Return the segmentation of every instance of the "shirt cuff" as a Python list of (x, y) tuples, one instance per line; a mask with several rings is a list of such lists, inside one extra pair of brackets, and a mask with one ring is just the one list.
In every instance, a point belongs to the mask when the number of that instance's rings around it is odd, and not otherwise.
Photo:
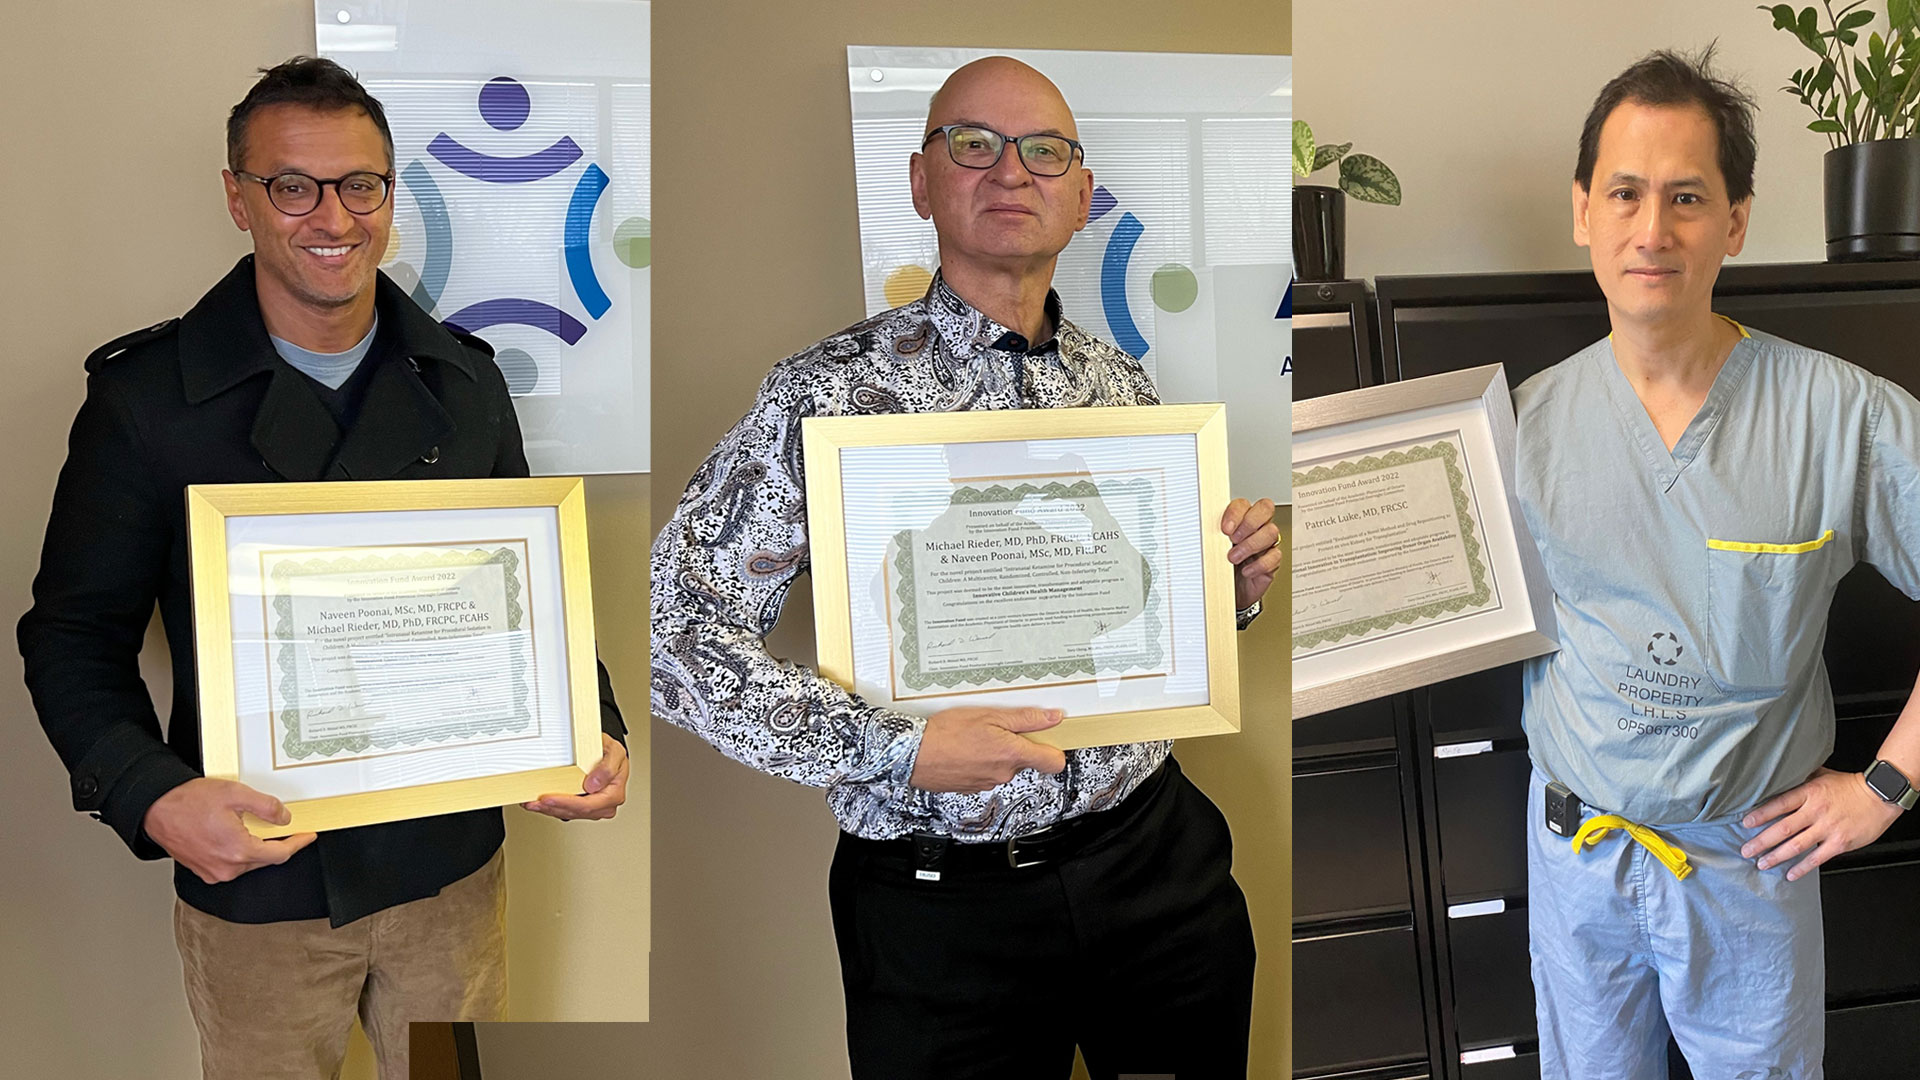
[(1257, 600), (1246, 609), (1236, 610), (1236, 617), (1237, 629), (1242, 630), (1246, 629), (1251, 623), (1263, 611), (1263, 604), (1261, 600)]
[(910, 722), (910, 730), (894, 740), (886, 749), (882, 768), (877, 772), (880, 777), (904, 791), (911, 791), (910, 780), (917, 762), (917, 758), (923, 739), (926, 722), (925, 718), (898, 713)]

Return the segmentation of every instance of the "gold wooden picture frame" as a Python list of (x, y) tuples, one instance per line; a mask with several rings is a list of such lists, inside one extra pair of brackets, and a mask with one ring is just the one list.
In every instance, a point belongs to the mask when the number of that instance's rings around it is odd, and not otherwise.
[[(967, 444), (1000, 444), (1044, 440), (1052, 448), (1064, 442), (1140, 436), (1192, 436), (1191, 477), (1197, 491), (1196, 530), (1174, 523), (1163, 531), (1170, 542), (1197, 543), (1198, 593), (1168, 600), (1201, 613), (1206, 650), (1205, 701), (1092, 713), (1069, 708), (1062, 724), (1028, 737), (1064, 749), (1230, 733), (1240, 730), (1240, 695), (1231, 543), (1219, 524), (1230, 501), (1224, 407), (1217, 404), (950, 412), (805, 419), (802, 423), (818, 665), (824, 677), (859, 693), (843, 454), (867, 448), (925, 449)], [(913, 710), (927, 714), (949, 706), (998, 703), (971, 695), (1047, 689), (1044, 684), (961, 689), (925, 696)], [(992, 476), (966, 479), (1004, 481), (1020, 477)], [(1064, 687), (1101, 681), (1087, 678)], [(1126, 678), (1162, 678), (1152, 674)]]
[[(261, 838), (330, 830), (530, 801), (543, 794), (579, 792), (585, 774), (603, 754), (583, 482), (579, 477), (401, 481), (193, 485), (187, 489), (196, 660), (204, 775), (241, 781), (282, 799), (292, 815), (289, 824), (278, 827), (246, 814), (247, 827)], [(265, 581), (268, 558), (294, 558), (315, 551), (331, 557), (362, 547), (470, 548), (487, 542), (503, 545), (505, 565), (518, 560), (529, 589), (510, 609), (532, 622), (531, 578), (558, 576), (559, 627), (546, 639), (565, 642), (565, 663), (539, 670), (539, 652), (529, 645), (536, 676), (563, 687), (547, 710), (565, 716), (567, 733), (551, 728), (542, 746), (571, 748), (571, 763), (404, 784), (316, 797), (288, 797), (243, 767), (242, 760), (257, 760), (263, 736), (276, 764), (284, 736), (276, 720), (243, 728), (235, 664), (234, 580)], [(313, 515), (335, 527), (347, 522), (331, 516), (397, 513), (420, 515), (418, 542), (393, 539), (394, 529), (413, 529), (385, 518), (379, 543), (277, 543), (269, 555), (260, 556), (259, 578), (247, 579), (230, 561), (230, 520)], [(444, 511), (552, 510), (554, 529), (544, 541), (479, 539), (431, 522)], [(387, 755), (381, 765), (388, 774), (403, 757), (418, 763), (449, 752), (449, 744), (430, 740)], [(361, 758), (323, 758), (312, 764), (344, 764)], [(270, 687), (263, 698), (270, 719), (276, 707)], [(262, 627), (268, 619), (265, 588), (261, 588)], [(323, 575), (344, 564), (313, 563)], [(277, 665), (269, 651), (263, 671)]]

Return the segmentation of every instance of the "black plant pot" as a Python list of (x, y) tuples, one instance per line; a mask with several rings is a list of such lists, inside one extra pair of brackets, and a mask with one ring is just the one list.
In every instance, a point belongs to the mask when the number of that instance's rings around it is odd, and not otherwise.
[(1293, 230), (1294, 268), (1296, 280), (1310, 282), (1344, 280), (1345, 207), (1347, 195), (1338, 188), (1296, 184), (1293, 190)]
[(1831, 150), (1824, 157), (1824, 203), (1828, 261), (1920, 260), (1920, 139), (1905, 138), (1862, 142)]

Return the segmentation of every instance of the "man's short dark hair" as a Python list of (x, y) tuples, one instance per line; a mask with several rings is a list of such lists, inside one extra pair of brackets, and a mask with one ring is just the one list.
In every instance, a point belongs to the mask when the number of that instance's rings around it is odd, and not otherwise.
[(1575, 178), (1584, 190), (1590, 191), (1602, 127), (1614, 110), (1625, 102), (1651, 106), (1696, 106), (1705, 111), (1716, 127), (1718, 163), (1732, 202), (1737, 203), (1751, 197), (1757, 150), (1753, 126), (1754, 101), (1744, 89), (1712, 72), (1713, 46), (1709, 46), (1695, 58), (1663, 49), (1646, 56), (1610, 81), (1597, 97), (1582, 128)]
[(247, 126), (252, 114), (262, 108), (278, 105), (296, 105), (320, 111), (358, 109), (368, 115), (380, 132), (386, 145), (389, 169), (394, 165), (394, 145), (383, 107), (348, 71), (330, 59), (298, 56), (273, 67), (261, 70), (261, 78), (232, 110), (227, 121), (227, 151), (229, 168), (240, 171), (246, 151)]

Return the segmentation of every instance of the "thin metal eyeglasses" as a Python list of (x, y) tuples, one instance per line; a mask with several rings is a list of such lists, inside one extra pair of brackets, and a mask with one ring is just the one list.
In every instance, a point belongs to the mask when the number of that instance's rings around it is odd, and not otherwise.
[(238, 178), (258, 183), (264, 187), (271, 204), (282, 213), (291, 216), (305, 216), (319, 207), (326, 187), (333, 186), (342, 204), (349, 212), (362, 216), (374, 213), (384, 205), (390, 193), (394, 176), (363, 171), (349, 173), (337, 178), (322, 180), (297, 172), (287, 172), (266, 178), (236, 169), (233, 174)]
[(973, 169), (990, 169), (997, 164), (1009, 142), (1016, 144), (1019, 159), (1028, 172), (1036, 176), (1052, 177), (1064, 175), (1070, 167), (1076, 150), (1084, 158), (1084, 148), (1075, 140), (1060, 135), (1036, 134), (1011, 137), (985, 127), (955, 124), (935, 128), (923, 138), (922, 149), (936, 137), (944, 136), (952, 160), (960, 166)]

